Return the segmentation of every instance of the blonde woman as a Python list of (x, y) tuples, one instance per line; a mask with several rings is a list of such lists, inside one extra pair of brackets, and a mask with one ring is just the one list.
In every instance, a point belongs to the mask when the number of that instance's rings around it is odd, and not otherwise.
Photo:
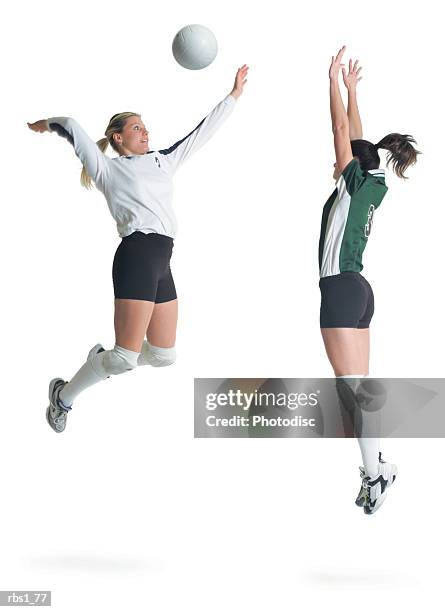
[[(65, 430), (68, 412), (72, 409), (73, 401), (83, 390), (104, 379), (134, 369), (137, 365), (166, 366), (174, 363), (178, 304), (170, 263), (177, 227), (172, 205), (172, 180), (175, 173), (185, 160), (210, 138), (231, 113), (247, 81), (248, 66), (244, 65), (237, 71), (232, 91), (187, 135), (167, 149), (151, 151), (149, 145), (149, 134), (140, 115), (132, 112), (120, 113), (112, 117), (105, 131), (105, 137), (97, 142), (92, 141), (76, 121), (68, 117), (56, 117), (40, 120), (27, 126), (35, 132), (55, 132), (69, 141), (83, 165), (81, 181), (86, 188), (91, 187), (92, 180), (105, 197), (122, 239), (115, 253), (112, 270), (115, 300), (115, 347), (107, 351), (98, 343), (90, 350), (86, 361), (69, 382), (57, 377), (50, 381), (47, 420), (54, 431), (61, 432)], [(108, 145), (119, 154), (113, 158), (104, 155)]]

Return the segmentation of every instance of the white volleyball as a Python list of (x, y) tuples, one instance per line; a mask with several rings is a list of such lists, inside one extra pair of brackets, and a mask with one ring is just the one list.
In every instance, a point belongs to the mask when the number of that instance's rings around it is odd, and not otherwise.
[(202, 25), (196, 24), (184, 26), (176, 35), (173, 40), (172, 49), (175, 60), (183, 67), (192, 70), (197, 70), (202, 69), (211, 64), (217, 55), (218, 47), (216, 38), (211, 30)]

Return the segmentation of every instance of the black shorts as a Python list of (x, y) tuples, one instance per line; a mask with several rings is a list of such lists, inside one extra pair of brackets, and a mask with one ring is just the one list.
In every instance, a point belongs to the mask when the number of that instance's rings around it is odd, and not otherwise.
[(170, 268), (170, 260), (173, 248), (173, 238), (155, 233), (146, 233), (136, 231), (122, 239), (115, 253), (112, 271), (115, 299), (134, 299), (150, 301), (157, 303), (162, 303), (176, 299), (176, 291)]
[(321, 292), (320, 323), (321, 328), (343, 327), (354, 328), (368, 328), (374, 312), (374, 295), (370, 284), (359, 272), (344, 272), (339, 274), (320, 278), (319, 284)]

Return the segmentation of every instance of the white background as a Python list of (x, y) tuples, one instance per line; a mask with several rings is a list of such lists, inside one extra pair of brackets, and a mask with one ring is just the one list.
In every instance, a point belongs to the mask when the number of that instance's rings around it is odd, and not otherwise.
[[(327, 79), (330, 57), (342, 45), (364, 65), (358, 93), (365, 137), (375, 142), (391, 131), (413, 134), (423, 154), (404, 183), (388, 170), (389, 191), (376, 216), (364, 260), (364, 273), (374, 288), (377, 309), (372, 323), (372, 376), (443, 377), (443, 156), (442, 23), (434, 3), (308, 2), (298, 9), (295, 2), (105, 2), (89, 1), (8, 3), (2, 13), (2, 231), (1, 250), (3, 326), (0, 462), (2, 467), (0, 589), (52, 589), (54, 610), (208, 611), (319, 610), (324, 606), (368, 610), (396, 605), (410, 611), (439, 599), (443, 534), (442, 440), (384, 440), (384, 457), (398, 464), (399, 478), (379, 513), (368, 518), (353, 503), (359, 487), (360, 456), (356, 440), (193, 440), (193, 377), (319, 377), (332, 375), (318, 331), (318, 234), (322, 207), (332, 190), (333, 149), (330, 128)], [(151, 148), (167, 147), (187, 133), (231, 90), (236, 69), (246, 62), (250, 67), (249, 80), (235, 110), (219, 132), (176, 174), (174, 203), (180, 226), (172, 266), (180, 302), (176, 365), (158, 370), (146, 367), (96, 385), (77, 398), (65, 433), (57, 436), (45, 422), (48, 383), (55, 375), (70, 379), (95, 343), (114, 345), (112, 259), (120, 240), (102, 194), (80, 187), (80, 163), (69, 144), (55, 134), (31, 133), (25, 122), (58, 115), (73, 116), (95, 140), (101, 138), (111, 115), (125, 110), (140, 112), (150, 130)], [(170, 53), (173, 35), (187, 23), (202, 23), (213, 29), (221, 48), (213, 66), (195, 73), (178, 67)]]

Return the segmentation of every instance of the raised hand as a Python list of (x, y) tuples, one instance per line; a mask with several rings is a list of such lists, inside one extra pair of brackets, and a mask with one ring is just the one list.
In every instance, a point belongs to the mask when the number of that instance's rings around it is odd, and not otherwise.
[(362, 69), (361, 67), (357, 68), (358, 64), (358, 59), (354, 61), (354, 65), (352, 65), (352, 61), (350, 58), (349, 63), (349, 71), (346, 75), (346, 68), (342, 67), (343, 80), (344, 84), (348, 90), (355, 89), (358, 83), (362, 77), (357, 77)]
[(247, 75), (249, 68), (245, 63), (241, 68), (238, 69), (236, 74), (234, 86), (230, 94), (236, 98), (238, 98), (243, 92), (244, 85), (247, 81)]
[(31, 123), (27, 122), (28, 127), (33, 131), (42, 133), (48, 131), (47, 123), (45, 119), (44, 119)]
[(329, 73), (329, 78), (332, 79), (337, 79), (340, 68), (343, 68), (344, 64), (341, 63), (342, 58), (346, 48), (346, 46), (343, 46), (339, 51), (336, 57), (332, 56), (331, 61), (331, 63)]

